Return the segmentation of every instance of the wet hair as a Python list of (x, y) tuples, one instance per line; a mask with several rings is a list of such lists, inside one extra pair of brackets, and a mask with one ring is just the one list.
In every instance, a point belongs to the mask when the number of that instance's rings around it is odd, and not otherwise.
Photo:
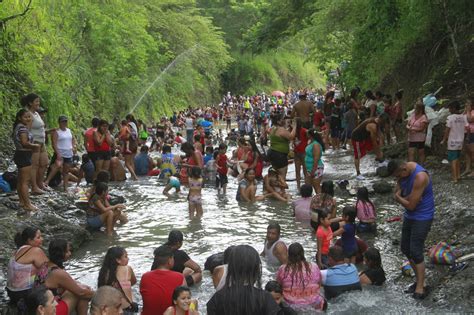
[(193, 178), (201, 178), (201, 168), (196, 166), (195, 166), (191, 168), (190, 173), (190, 177)]
[(365, 187), (359, 187), (357, 191), (357, 198), (358, 202), (360, 200), (366, 202), (370, 202), (368, 189)]
[(29, 315), (35, 315), (37, 314), (37, 310), (39, 306), (46, 306), (48, 299), (47, 293), (49, 290), (46, 286), (42, 285), (40, 285), (40, 286), (32, 288), (31, 290), (26, 297), (25, 304), (26, 302), (26, 314)]
[(98, 117), (94, 117), (91, 122), (92, 127), (97, 128), (99, 126), (100, 120)]
[(236, 246), (234, 245), (230, 245), (232, 246), (227, 247), (224, 252), (223, 259), (224, 264), (227, 264), (230, 258), (231, 253), (233, 249), (235, 249)]
[(281, 227), (279, 223), (274, 221), (272, 221), (268, 224), (267, 228), (267, 232), (269, 230), (275, 229), (276, 231), (277, 229), (278, 235), (280, 235), (281, 229)]
[(403, 163), (399, 160), (390, 160), (387, 166), (387, 170), (390, 177), (391, 176), (401, 167)]
[(270, 292), (278, 293), (282, 294), (283, 292), (281, 285), (276, 281), (274, 280), (269, 280), (265, 286), (265, 291)]
[(25, 107), (30, 107), (30, 104), (34, 102), (39, 97), (37, 94), (33, 93), (30, 93), (24, 96), (20, 99), (20, 104)]
[(188, 287), (184, 286), (179, 286), (175, 288), (172, 295), (172, 300), (173, 302), (177, 300), (179, 297), (181, 293), (185, 292), (189, 292), (191, 295), (190, 289)]
[(322, 137), (319, 132), (315, 131), (317, 130), (312, 128), (308, 130), (307, 133), (309, 137), (315, 140), (321, 145), (323, 153), (325, 150), (325, 145)]
[(123, 295), (119, 290), (111, 286), (106, 285), (97, 289), (92, 299), (90, 308), (91, 314), (98, 314), (97, 311), (103, 307), (114, 307), (120, 303), (122, 299)]
[(368, 266), (370, 268), (375, 268), (382, 267), (381, 256), (379, 250), (373, 247), (369, 247), (364, 253), (363, 255), (366, 260), (367, 260)]
[(170, 232), (168, 236), (168, 240), (165, 244), (165, 245), (172, 246), (183, 242), (184, 236), (182, 232), (176, 229), (171, 231)]
[(15, 238), (14, 236), (14, 241), (18, 249), (19, 248), (27, 244), (29, 240), (33, 240), (36, 236), (36, 233), (40, 230), (36, 227), (25, 227), (21, 233), (20, 232), (16, 233)]
[(48, 248), (49, 260), (53, 263), (55, 264), (62, 269), (64, 269), (65, 254), (66, 254), (69, 244), (67, 240), (63, 239), (55, 239), (50, 242)]
[(107, 251), (99, 273), (98, 280), (98, 287), (106, 285), (115, 286), (118, 282), (116, 275), (118, 265), (117, 260), (121, 258), (126, 252), (125, 248), (117, 246), (113, 246), (115, 247), (110, 247)]
[(147, 153), (149, 149), (147, 145), (142, 145), (140, 149), (140, 152), (143, 153)]
[(23, 108), (24, 109), (20, 109), (16, 114), (12, 129), (14, 130), (15, 129), (17, 125), (21, 123), (21, 119), (24, 114), (29, 113), (29, 111), (28, 110)]
[(95, 189), (95, 193), (98, 195), (100, 195), (107, 191), (108, 189), (108, 185), (104, 182), (98, 182), (96, 185)]
[(343, 216), (348, 217), (348, 222), (350, 223), (354, 223), (357, 213), (356, 208), (352, 206), (345, 206), (343, 209)]
[(455, 101), (450, 102), (448, 106), (449, 109), (454, 109), (455, 111), (459, 111), (461, 109), (461, 105), (459, 101), (455, 100)]
[(344, 253), (342, 247), (338, 246), (331, 246), (329, 250), (328, 256), (332, 258), (333, 260), (337, 262), (345, 260), (344, 259)]
[(102, 171), (99, 171), (96, 177), (95, 183), (96, 185), (101, 182), (106, 183), (108, 183), (110, 180), (110, 174), (109, 172), (105, 170), (100, 170)]
[[(223, 305), (225, 314), (258, 314), (265, 302), (264, 300), (252, 298), (255, 288), (261, 289), (261, 278), (262, 274), (261, 261), (258, 252), (252, 247), (248, 245), (237, 245), (231, 252), (228, 264), (227, 274), (226, 278), (222, 304)], [(246, 301), (244, 304), (240, 301)]]
[(300, 188), (300, 192), (301, 196), (305, 198), (310, 197), (311, 197), (313, 192), (313, 188), (312, 185), (307, 184), (303, 184)]
[(305, 283), (305, 277), (303, 274), (304, 270), (307, 277), (311, 277), (311, 266), (306, 260), (304, 253), (304, 249), (301, 244), (296, 242), (291, 244), (288, 248), (288, 261), (284, 269), (284, 279), (289, 275), (291, 278), (291, 284), (290, 288), (292, 288), (294, 284), (301, 284), (304, 288), (309, 283)]
[(166, 245), (162, 245), (154, 250), (154, 260), (152, 265), (151, 270), (154, 270), (161, 266), (165, 265), (168, 261), (169, 258), (173, 257), (174, 253), (173, 249), (170, 246)]
[(334, 185), (333, 181), (329, 180), (325, 180), (327, 181), (323, 181), (321, 185), (321, 193), (323, 193), (332, 196), (330, 197), (334, 197)]
[(85, 164), (89, 162), (90, 160), (89, 155), (87, 154), (83, 154), (81, 158), (83, 164)]

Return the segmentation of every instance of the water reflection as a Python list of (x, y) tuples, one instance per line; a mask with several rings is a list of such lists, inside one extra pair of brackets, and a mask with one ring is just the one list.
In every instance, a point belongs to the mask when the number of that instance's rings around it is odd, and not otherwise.
[[(161, 194), (165, 184), (154, 178), (113, 185), (111, 192), (123, 195), (127, 201), (127, 210), (130, 220), (126, 225), (118, 227), (115, 239), (111, 242), (100, 233), (94, 234), (94, 241), (87, 244), (76, 253), (68, 268), (73, 276), (83, 283), (96, 287), (99, 268), (108, 246), (120, 245), (127, 249), (130, 263), (138, 278), (151, 267), (154, 249), (165, 242), (170, 229), (180, 229), (185, 235), (183, 249), (202, 267), (207, 257), (217, 252), (224, 251), (229, 245), (250, 244), (261, 253), (268, 223), (271, 219), (278, 221), (282, 227), (282, 238), (286, 243), (299, 242), (304, 246), (306, 257), (314, 261), (316, 250), (315, 234), (302, 224), (293, 220), (291, 205), (269, 200), (254, 205), (238, 204), (235, 200), (237, 181), (230, 176), (227, 196), (218, 196), (212, 185), (207, 185), (202, 189), (204, 214), (201, 219), (189, 220), (186, 191), (169, 199)], [(397, 245), (392, 244), (397, 240), (387, 239), (385, 231), (395, 229), (400, 230), (399, 222), (391, 223), (384, 222), (385, 218), (400, 214), (400, 210), (390, 202), (389, 198), (374, 197), (378, 212), (379, 235), (367, 239), (368, 243), (381, 249), (384, 268), (387, 273), (387, 284), (381, 288), (370, 288), (363, 291), (346, 294), (329, 303), (328, 313), (360, 313), (405, 312), (426, 312), (427, 310), (402, 293), (402, 287), (409, 282), (401, 281), (399, 267), (402, 263), (402, 256)], [(353, 175), (352, 158), (346, 154), (338, 153), (325, 155), (326, 174), (324, 178), (333, 180), (350, 179)], [(199, 299), (201, 312), (205, 313), (205, 304), (215, 292), (208, 272), (204, 272), (203, 281), (192, 289), (193, 296)], [(337, 189), (336, 194), (339, 211), (342, 205), (353, 204), (356, 198)], [(263, 284), (274, 277), (276, 268), (267, 266), (263, 260)], [(362, 169), (374, 169), (373, 160), (362, 160)], [(296, 195), (296, 182), (290, 181), (288, 191)], [(133, 288), (136, 299), (140, 301), (138, 285)], [(295, 178), (292, 165), (287, 178)], [(260, 183), (258, 191), (263, 189)]]

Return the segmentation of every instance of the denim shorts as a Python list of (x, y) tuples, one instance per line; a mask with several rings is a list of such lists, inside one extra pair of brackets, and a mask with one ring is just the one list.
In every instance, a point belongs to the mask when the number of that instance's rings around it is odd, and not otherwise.
[(405, 218), (403, 220), (401, 242), (401, 251), (407, 258), (411, 260), (416, 264), (418, 264), (424, 261), (424, 244), (427, 236), (432, 224), (432, 220), (413, 220)]
[(458, 160), (461, 156), (461, 150), (448, 150), (447, 155), (448, 153), (448, 161), (453, 161)]
[(99, 229), (104, 225), (100, 217), (100, 215), (92, 217), (87, 217), (87, 226), (92, 229)]

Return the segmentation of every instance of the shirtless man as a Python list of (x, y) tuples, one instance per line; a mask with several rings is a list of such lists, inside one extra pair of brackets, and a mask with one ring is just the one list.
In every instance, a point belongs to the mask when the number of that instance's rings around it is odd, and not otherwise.
[(304, 128), (309, 129), (313, 127), (312, 122), (312, 115), (314, 111), (314, 105), (311, 101), (307, 100), (307, 96), (306, 92), (302, 92), (299, 96), (299, 100), (293, 107), (292, 113), (291, 114), (291, 118), (295, 118), (300, 119)]
[(352, 135), (352, 143), (354, 150), (354, 162), (357, 174), (357, 180), (362, 180), (365, 178), (361, 175), (360, 168), (360, 159), (366, 155), (370, 151), (374, 151), (376, 157), (376, 161), (380, 162), (380, 163), (384, 161), (383, 154), (380, 148), (379, 139), (379, 125), (382, 121), (378, 118), (369, 118), (361, 123), (353, 130)]
[(281, 228), (279, 224), (275, 222), (271, 222), (267, 228), (267, 233), (263, 251), (262, 250), (261, 256), (266, 257), (267, 264), (276, 266), (286, 264), (288, 259), (288, 253), (286, 244), (280, 239), (280, 232)]

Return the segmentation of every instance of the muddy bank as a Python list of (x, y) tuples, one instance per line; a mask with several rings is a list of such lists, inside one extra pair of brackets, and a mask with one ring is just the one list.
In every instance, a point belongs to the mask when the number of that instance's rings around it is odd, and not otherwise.
[(15, 233), (22, 230), (25, 226), (36, 226), (41, 229), (45, 241), (43, 248), (47, 250), (48, 242), (54, 238), (62, 238), (66, 239), (72, 243), (74, 249), (79, 248), (83, 243), (92, 239), (91, 234), (84, 228), (85, 216), (85, 212), (77, 208), (74, 203), (74, 199), (62, 193), (51, 191), (47, 195), (39, 196), (32, 196), (32, 202), (41, 210), (36, 213), (29, 214), (19, 208), (16, 196), (2, 194), (0, 197), (0, 287), (2, 288), (0, 298), (0, 314), (6, 314), (6, 307), (5, 303), (7, 300), (6, 294), (3, 289), (6, 283), (6, 267), (13, 251), (15, 250), (14, 239)]

